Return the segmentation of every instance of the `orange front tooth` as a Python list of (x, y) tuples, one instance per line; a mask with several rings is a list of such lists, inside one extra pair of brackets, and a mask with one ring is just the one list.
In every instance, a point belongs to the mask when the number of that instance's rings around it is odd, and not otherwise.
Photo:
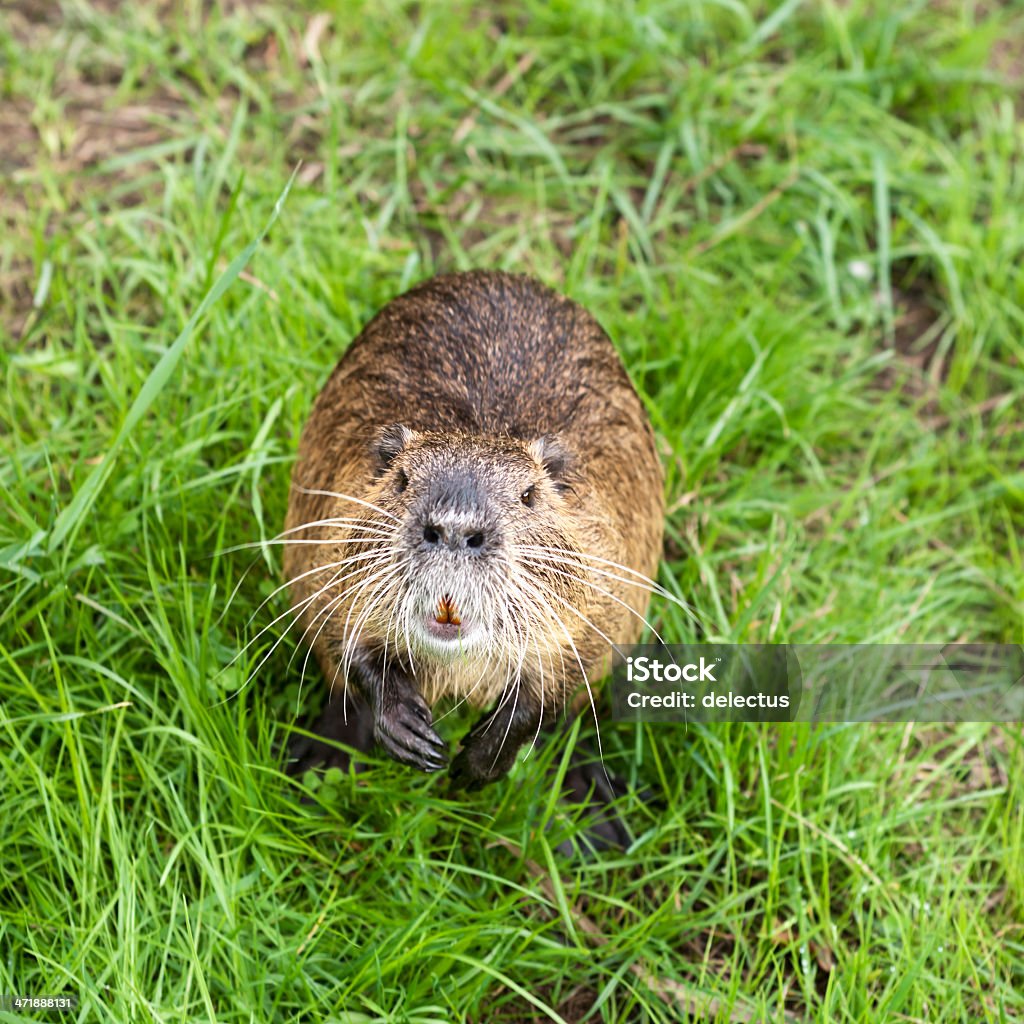
[(459, 617), (457, 607), (448, 595), (444, 595), (438, 602), (438, 609), (434, 620), (440, 624), (447, 624), (460, 625), (461, 621)]

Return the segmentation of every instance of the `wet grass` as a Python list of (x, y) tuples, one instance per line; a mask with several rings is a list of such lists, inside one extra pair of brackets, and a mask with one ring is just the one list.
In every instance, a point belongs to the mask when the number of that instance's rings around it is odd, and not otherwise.
[[(1018, 726), (602, 727), (610, 765), (653, 800), (623, 804), (638, 841), (629, 852), (573, 864), (554, 850), (578, 828), (545, 774), (564, 751), (550, 744), (481, 796), (452, 800), (443, 783), (384, 763), (359, 777), (288, 783), (278, 753), (298, 712), (301, 660), (290, 635), (239, 693), (276, 631), (224, 670), (246, 640), (287, 607), (281, 595), (247, 623), (279, 581), (279, 557), (226, 550), (279, 532), (291, 459), (312, 398), (347, 342), (386, 299), (437, 270), (487, 265), (532, 272), (584, 302), (610, 331), (653, 415), (668, 472), (669, 523), (662, 581), (691, 601), (707, 636), (746, 641), (1024, 641), (1024, 195), (1020, 5), (712, 4), (334, 4), (131, 5), (68, 3), (13, 3), (0, 14), (0, 369), (0, 489), (0, 993), (78, 995), (80, 1021), (680, 1021), (1010, 1021), (1024, 1017), (1024, 755)], [(663, 635), (691, 640), (696, 627), (670, 606), (652, 607)], [(297, 168), (277, 221), (243, 264)]]

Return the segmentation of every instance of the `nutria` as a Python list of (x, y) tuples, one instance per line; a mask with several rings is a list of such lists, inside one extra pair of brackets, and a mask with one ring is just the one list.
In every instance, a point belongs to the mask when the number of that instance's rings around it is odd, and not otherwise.
[[(473, 789), (506, 774), (520, 748), (606, 673), (612, 646), (638, 641), (663, 539), (662, 473), (647, 415), (606, 333), (584, 308), (527, 276), (474, 271), (435, 277), (390, 302), (374, 317), (345, 353), (322, 390), (303, 431), (289, 499), (284, 566), (306, 634), (333, 694), (316, 732), (366, 751), (375, 739), (393, 759), (430, 772), (446, 767), (446, 746), (433, 727), (432, 707), (462, 701), (488, 710), (468, 733), (449, 770), (454, 783)], [(314, 744), (298, 754), (300, 767), (339, 752)]]

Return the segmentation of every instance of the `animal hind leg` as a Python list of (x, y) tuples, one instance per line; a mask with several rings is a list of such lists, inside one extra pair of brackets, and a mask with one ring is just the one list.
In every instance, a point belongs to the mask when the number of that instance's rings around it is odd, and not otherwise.
[(373, 716), (365, 703), (357, 694), (350, 693), (330, 699), (310, 731), (311, 735), (295, 736), (289, 746), (287, 770), (289, 775), (298, 776), (310, 769), (324, 769), (336, 766), (346, 772), (352, 760), (351, 750), (368, 754), (374, 747)]

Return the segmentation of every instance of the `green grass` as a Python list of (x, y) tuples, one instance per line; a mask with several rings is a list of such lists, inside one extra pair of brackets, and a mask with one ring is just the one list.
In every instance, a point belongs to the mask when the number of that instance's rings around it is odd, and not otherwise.
[[(310, 401), (348, 341), (385, 300), (437, 270), (481, 266), (531, 271), (586, 304), (609, 330), (652, 413), (669, 473), (666, 583), (692, 602), (707, 636), (740, 641), (1024, 642), (1024, 9), (1021, 5), (703, 2), (334, 4), (320, 23), (311, 4), (103, 4), (14, 2), (0, 14), (0, 445), (0, 993), (75, 993), (84, 1021), (622, 1021), (736, 1020), (995, 1022), (1024, 1020), (1024, 758), (1019, 726), (602, 727), (610, 765), (657, 801), (623, 803), (638, 843), (628, 852), (574, 864), (553, 851), (579, 828), (544, 773), (562, 754), (552, 744), (484, 794), (452, 800), (443, 781), (383, 763), (359, 777), (288, 782), (279, 751), (316, 691), (289, 634), (248, 686), (237, 690), (279, 634), (273, 630), (224, 671), (244, 643), (288, 606), (282, 593), (246, 622), (279, 582), (279, 550), (225, 553), (282, 529), (290, 464)], [(670, 606), (654, 605), (654, 622), (667, 638), (694, 639), (695, 627)], [(239, 258), (264, 228), (297, 167), (280, 215), (239, 276)]]

